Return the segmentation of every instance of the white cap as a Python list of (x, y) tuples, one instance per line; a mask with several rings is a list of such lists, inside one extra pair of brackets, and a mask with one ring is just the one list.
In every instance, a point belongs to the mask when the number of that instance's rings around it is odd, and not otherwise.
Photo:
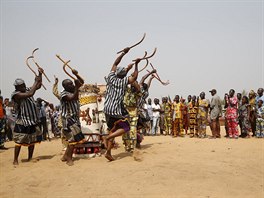
[(14, 83), (13, 85), (16, 86), (20, 85), (25, 84), (24, 80), (20, 78), (17, 78)]

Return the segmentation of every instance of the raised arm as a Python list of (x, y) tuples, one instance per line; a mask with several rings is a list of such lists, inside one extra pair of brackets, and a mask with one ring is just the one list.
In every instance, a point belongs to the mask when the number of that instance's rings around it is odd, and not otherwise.
[(135, 65), (135, 69), (131, 76), (128, 78), (128, 83), (130, 84), (134, 83), (137, 79), (138, 75), (138, 65), (141, 60), (138, 58), (137, 60), (136, 58)]
[(126, 68), (126, 73), (128, 73), (132, 68), (134, 64), (135, 63), (133, 63), (129, 64)]
[(149, 89), (152, 81), (155, 77), (153, 74), (150, 79), (149, 79), (147, 84), (148, 86)]
[(111, 71), (115, 72), (119, 63), (120, 63), (124, 55), (127, 54), (130, 48), (125, 48), (123, 51), (123, 53), (120, 53), (122, 54), (118, 56), (113, 65), (111, 69)]
[(27, 98), (31, 97), (35, 94), (36, 90), (40, 89), (42, 84), (42, 75), (43, 69), (39, 68), (39, 75), (35, 77), (35, 79), (34, 83), (28, 92), (20, 92), (14, 95), (13, 98), (15, 101), (19, 101), (18, 100)]
[(156, 70), (155, 69), (153, 70), (142, 77), (141, 81), (140, 82), (141, 87), (142, 86), (144, 82), (148, 77), (154, 73), (156, 73)]
[(81, 77), (80, 76), (78, 73), (78, 71), (74, 69), (72, 69), (72, 72), (77, 78), (80, 82), (82, 84), (84, 84), (84, 79)]

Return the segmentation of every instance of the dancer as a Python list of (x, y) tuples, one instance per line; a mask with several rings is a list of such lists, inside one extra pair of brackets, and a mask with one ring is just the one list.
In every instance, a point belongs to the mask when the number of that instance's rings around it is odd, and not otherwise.
[(81, 126), (79, 118), (80, 113), (79, 96), (79, 89), (82, 85), (84, 83), (83, 79), (80, 78), (77, 71), (73, 69), (72, 72), (77, 78), (73, 84), (72, 80), (68, 79), (66, 79), (62, 81), (62, 85), (64, 89), (61, 93), (60, 99), (61, 105), (61, 113), (62, 123), (63, 127), (62, 132), (68, 142), (68, 145), (66, 150), (61, 160), (66, 162), (67, 165), (71, 166), (73, 165), (72, 154), (73, 156), (74, 145), (79, 144), (81, 144), (85, 142), (85, 138), (81, 130)]
[(32, 160), (33, 153), (34, 151), (35, 143), (38, 143), (42, 141), (42, 133), (38, 125), (39, 120), (38, 117), (37, 107), (35, 101), (33, 97), (36, 91), (41, 87), (42, 81), (42, 77), (43, 69), (39, 68), (39, 75), (35, 77), (35, 82), (31, 88), (27, 88), (25, 83), (23, 79), (17, 78), (14, 83), (15, 89), (11, 97), (15, 104), (16, 110), (18, 113), (16, 122), (13, 134), (13, 139), (16, 144), (14, 152), (14, 159), (13, 164), (18, 166), (18, 159), (21, 148), (21, 146), (28, 146), (28, 161)]
[(130, 131), (130, 125), (128, 119), (128, 113), (124, 106), (124, 97), (126, 89), (128, 84), (132, 84), (137, 80), (138, 74), (138, 64), (140, 61), (140, 59), (136, 59), (135, 64), (135, 69), (131, 76), (127, 77), (127, 69), (123, 67), (117, 67), (121, 61), (124, 55), (128, 53), (129, 48), (125, 48), (122, 53), (115, 61), (107, 78), (106, 79), (107, 84), (106, 93), (106, 97), (104, 106), (104, 110), (106, 118), (107, 126), (108, 126), (109, 134), (103, 138), (104, 144), (107, 149), (105, 156), (109, 161), (113, 161), (114, 159), (111, 154), (112, 145), (114, 138), (122, 135)]

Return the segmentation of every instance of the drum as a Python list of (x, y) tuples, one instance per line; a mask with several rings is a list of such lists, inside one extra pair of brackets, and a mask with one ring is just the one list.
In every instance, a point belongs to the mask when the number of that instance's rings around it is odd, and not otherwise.
[(83, 85), (80, 89), (79, 95), (80, 105), (80, 116), (81, 128), (82, 132), (84, 135), (87, 142), (81, 145), (76, 146), (81, 147), (79, 153), (78, 152), (75, 154), (82, 154), (87, 155), (87, 154), (92, 157), (93, 157), (96, 152), (97, 154), (99, 149), (100, 151), (101, 143), (100, 126), (98, 108), (97, 102), (98, 94), (98, 88), (94, 85)]
[(96, 133), (100, 134), (100, 129), (98, 112), (97, 101), (98, 94), (96, 92), (96, 87), (94, 87), (90, 85), (84, 85), (80, 91), (79, 99), (80, 101), (80, 120), (83, 134), (85, 135), (87, 134)]
[(100, 132), (103, 135), (107, 135), (108, 133), (106, 121), (105, 115), (103, 109), (104, 111), (104, 107), (105, 97), (101, 95), (99, 95), (97, 99), (98, 113), (99, 118)]

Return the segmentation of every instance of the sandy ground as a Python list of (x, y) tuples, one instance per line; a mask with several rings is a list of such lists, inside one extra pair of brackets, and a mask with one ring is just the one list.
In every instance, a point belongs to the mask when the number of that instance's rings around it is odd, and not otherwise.
[(48, 142), (44, 142), (36, 146), (34, 157), (40, 160), (36, 162), (26, 162), (27, 154), (27, 149), (23, 147), (19, 158), (20, 162), (16, 167), (12, 165), (14, 146), (14, 142), (7, 142), (6, 145), (9, 149), (4, 151), (0, 151), (1, 166), (0, 179), (0, 198), (62, 198), (85, 197), (178, 197), (182, 198), (189, 197), (221, 197), (241, 197), (264, 198), (264, 139), (225, 139), (225, 138), (213, 140), (209, 139), (173, 138), (166, 136), (160, 136), (152, 137), (146, 136), (142, 144), (142, 149), (137, 151), (132, 155), (125, 152), (120, 137), (116, 141), (120, 144), (119, 148), (112, 151), (116, 161), (108, 162), (104, 156), (87, 159), (75, 159), (75, 165), (71, 167), (60, 161), (62, 145), (59, 139)]

